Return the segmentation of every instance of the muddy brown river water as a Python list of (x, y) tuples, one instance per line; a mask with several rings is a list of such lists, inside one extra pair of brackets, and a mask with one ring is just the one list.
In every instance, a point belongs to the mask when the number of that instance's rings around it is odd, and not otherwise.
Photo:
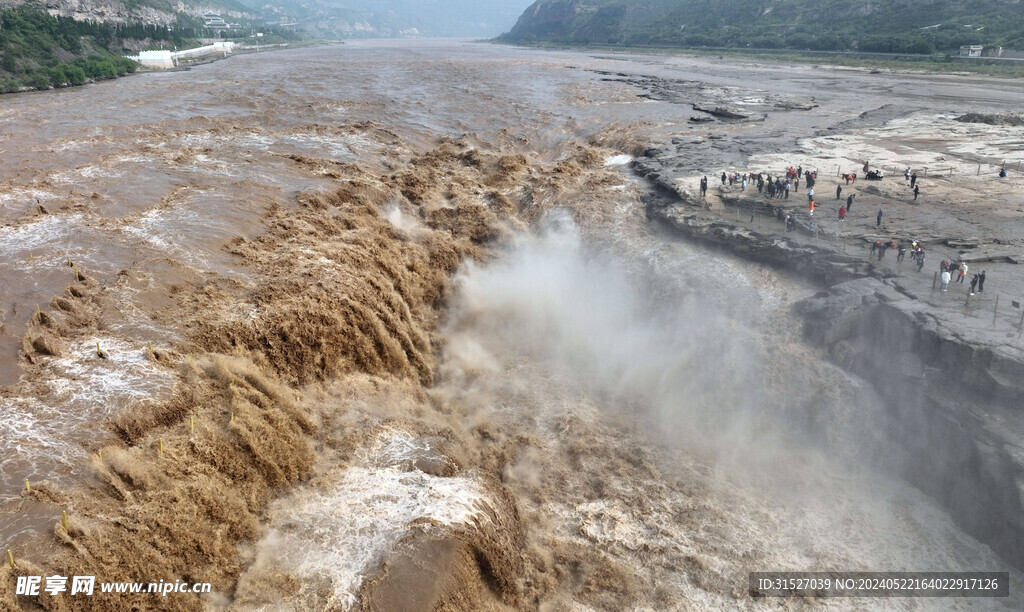
[[(870, 426), (878, 402), (868, 384), (843, 373), (802, 343), (788, 306), (814, 288), (786, 275), (665, 237), (648, 226), (640, 198), (649, 187), (629, 173), (628, 161), (648, 148), (694, 134), (684, 93), (739, 102), (767, 113), (758, 123), (718, 123), (684, 167), (709, 175), (750, 156), (785, 154), (803, 138), (837, 126), (875, 125), (917, 111), (1012, 110), (1024, 96), (1020, 83), (967, 77), (889, 74), (701, 58), (530, 50), (455, 41), (370, 41), (235, 57), (182, 72), (150, 73), (74, 89), (4, 96), (0, 103), (0, 477), (0, 545), (42, 566), (75, 547), (111, 553), (101, 566), (113, 578), (139, 573), (100, 525), (121, 515), (133, 536), (185, 564), (164, 569), (215, 583), (215, 597), (137, 602), (149, 609), (325, 609), (418, 607), (441, 602), (454, 608), (643, 609), (770, 607), (746, 597), (746, 572), (755, 570), (1012, 571), (1011, 599), (797, 601), (791, 608), (1020, 609), (1021, 576), (963, 531), (924, 495), (860, 460), (879, 436)], [(193, 544), (148, 501), (187, 517), (207, 507), (218, 545)], [(57, 545), (43, 545), (64, 507), (83, 517)], [(235, 487), (239, 498), (220, 515), (205, 501)], [(213, 484), (169, 485), (216, 469), (228, 474)], [(812, 100), (812, 110), (782, 110), (774, 102)], [(263, 429), (246, 419), (274, 408)], [(674, 95), (644, 84), (675, 83)], [(22, 494), (27, 479), (44, 493)]]

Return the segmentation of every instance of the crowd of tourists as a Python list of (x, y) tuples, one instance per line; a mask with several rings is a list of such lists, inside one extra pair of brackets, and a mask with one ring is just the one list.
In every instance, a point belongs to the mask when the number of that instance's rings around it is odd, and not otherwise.
[[(817, 170), (805, 169), (801, 166), (789, 167), (782, 172), (773, 174), (768, 172), (722, 172), (719, 178), (722, 186), (739, 186), (741, 191), (756, 188), (758, 193), (772, 199), (789, 200), (791, 192), (797, 194), (802, 181), (806, 188), (808, 214), (808, 230), (815, 234), (818, 228), (813, 216), (818, 205), (815, 200), (814, 186), (818, 178)], [(896, 260), (899, 264), (904, 261), (908, 252), (919, 273), (925, 266), (925, 249), (915, 240), (905, 243), (890, 239), (886, 241), (878, 239), (871, 246), (871, 255), (882, 261), (887, 251), (892, 250), (897, 252)], [(966, 262), (943, 260), (940, 264), (941, 291), (947, 291), (950, 282), (965, 284), (969, 267)], [(856, 183), (857, 173), (845, 173), (841, 175), (843, 182), (836, 185), (836, 200), (840, 201), (838, 220), (843, 224), (852, 210), (857, 194), (848, 193), (843, 204), (843, 187)], [(795, 231), (798, 226), (798, 215), (794, 212), (785, 212), (782, 206), (777, 206), (776, 213), (778, 220), (785, 223), (786, 232)], [(917, 201), (920, 191), (917, 174), (908, 167), (904, 173), (905, 183)], [(970, 281), (970, 295), (983, 292), (986, 272), (974, 273)], [(871, 170), (869, 164), (865, 161), (864, 172), (871, 180), (882, 180), (884, 176), (880, 170)], [(705, 175), (700, 182), (701, 197), (705, 199), (709, 180)], [(876, 226), (881, 227), (884, 216), (883, 209), (878, 209), (876, 216)]]

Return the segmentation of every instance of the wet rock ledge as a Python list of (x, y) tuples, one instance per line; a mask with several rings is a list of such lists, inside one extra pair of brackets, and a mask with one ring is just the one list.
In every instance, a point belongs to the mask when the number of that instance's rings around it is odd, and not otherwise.
[[(874, 429), (884, 433), (884, 448), (869, 450), (881, 467), (905, 479), (938, 501), (963, 529), (998, 552), (1009, 563), (1024, 570), (1024, 423), (1024, 353), (1017, 329), (994, 330), (957, 310), (957, 305), (938, 308), (924, 300), (936, 261), (928, 262), (927, 271), (897, 278), (865, 258), (864, 242), (845, 253), (842, 239), (832, 235), (811, 239), (806, 223), (787, 235), (768, 204), (753, 204), (758, 210), (742, 209), (740, 200), (731, 201), (723, 213), (709, 209), (655, 174), (648, 177), (655, 188), (646, 199), (648, 219), (683, 237), (791, 272), (820, 284), (822, 291), (794, 305), (804, 321), (804, 335), (810, 344), (823, 348), (838, 366), (871, 382), (885, 403), (884, 421)], [(750, 222), (750, 211), (761, 215), (760, 226)], [(741, 221), (728, 219), (740, 210)]]

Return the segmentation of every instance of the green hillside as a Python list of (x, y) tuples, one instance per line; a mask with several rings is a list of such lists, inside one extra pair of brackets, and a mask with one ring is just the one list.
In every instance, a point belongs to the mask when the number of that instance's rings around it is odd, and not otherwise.
[[(112, 53), (109, 47), (113, 46), (118, 34), (117, 29), (111, 26), (86, 22), (78, 22), (68, 18), (55, 18), (35, 7), (22, 6), (15, 8), (0, 9), (0, 92), (8, 92), (83, 84), (89, 80), (112, 78), (134, 71), (137, 64)], [(158, 28), (149, 26), (155, 32)]]
[(968, 43), (1024, 50), (1024, 4), (1017, 0), (639, 0), (538, 0), (524, 12), (513, 29), (499, 39), (510, 42), (553, 42), (583, 44), (663, 45), (693, 47), (719, 47), (898, 53), (949, 53)]
[[(94, 80), (117, 77), (134, 71), (138, 64), (123, 57), (148, 48), (184, 49), (198, 46), (200, 37), (223, 36), (234, 32), (219, 32), (205, 29), (202, 19), (183, 13), (167, 13), (167, 24), (144, 23), (130, 19), (132, 12), (125, 13), (126, 21), (105, 23), (51, 15), (38, 5), (26, 3), (12, 8), (0, 8), (0, 93), (78, 85)], [(243, 19), (242, 23), (257, 23), (268, 35), (264, 41), (276, 37), (297, 38), (296, 32), (263, 26), (263, 21)], [(122, 4), (128, 10), (142, 6), (153, 8), (164, 5), (171, 9), (169, 0), (128, 0)], [(220, 0), (216, 4), (232, 7), (242, 7), (234, 0)]]

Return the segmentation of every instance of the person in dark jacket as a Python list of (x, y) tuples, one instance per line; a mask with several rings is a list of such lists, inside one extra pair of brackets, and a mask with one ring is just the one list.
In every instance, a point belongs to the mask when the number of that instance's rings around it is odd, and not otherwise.
[(979, 275), (978, 284), (978, 291), (979, 293), (983, 292), (986, 275), (986, 271), (983, 270)]

